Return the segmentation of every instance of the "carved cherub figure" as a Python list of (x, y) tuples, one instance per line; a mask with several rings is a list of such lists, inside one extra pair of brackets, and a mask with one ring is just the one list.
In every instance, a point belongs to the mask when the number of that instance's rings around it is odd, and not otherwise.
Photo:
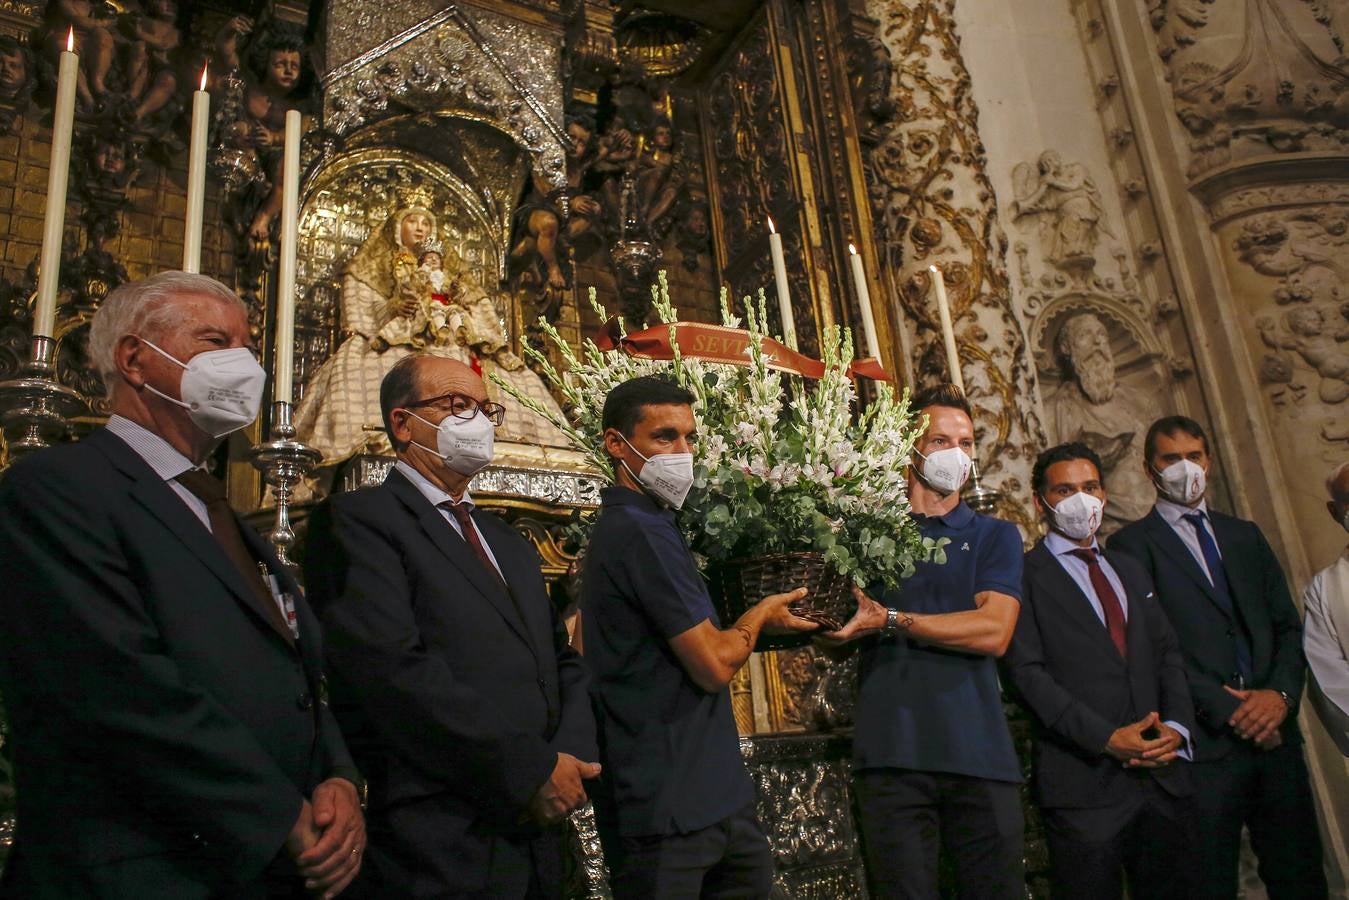
[[(219, 106), (224, 121), (220, 133), (222, 141), (226, 146), (255, 153), (262, 171), (268, 174), (271, 187), (246, 228), (251, 249), (258, 250), (268, 244), (272, 222), (280, 210), (285, 116), (288, 110), (300, 107), (303, 98), (302, 76), (305, 69), (305, 49), (302, 36), (296, 29), (276, 21), (260, 29), (249, 17), (240, 15), (230, 19), (216, 39), (217, 72), (223, 73), (215, 80), (217, 91), (226, 94)], [(241, 44), (247, 37), (248, 45), (241, 63)]]
[(33, 69), (31, 55), (27, 48), (10, 35), (0, 35), (0, 103), (18, 106), (22, 104), (31, 90), (31, 77)]
[(114, 60), (116, 41), (113, 30), (117, 22), (117, 10), (112, 4), (103, 0), (52, 0), (47, 9), (47, 38), (54, 52), (66, 51), (68, 33), (73, 29), (74, 47), (80, 58), (79, 76), (77, 82), (77, 96), (84, 108), (93, 108), (98, 100), (107, 92), (107, 80)]
[(1284, 317), (1287, 335), (1278, 334), (1274, 320), (1268, 316), (1257, 319), (1256, 326), (1264, 343), (1273, 349), (1295, 351), (1321, 378), (1318, 395), (1323, 403), (1337, 404), (1349, 398), (1349, 353), (1339, 345), (1349, 339), (1349, 321), (1346, 321), (1345, 309), (1341, 308), (1339, 322), (1328, 321), (1325, 311), (1315, 306), (1306, 306), (1291, 310)]
[(173, 96), (178, 84), (177, 73), (171, 57), (180, 44), (181, 35), (177, 26), (178, 6), (176, 0), (148, 0), (144, 13), (129, 16), (128, 96), (137, 103), (134, 112), (134, 121), (140, 122), (162, 109)]

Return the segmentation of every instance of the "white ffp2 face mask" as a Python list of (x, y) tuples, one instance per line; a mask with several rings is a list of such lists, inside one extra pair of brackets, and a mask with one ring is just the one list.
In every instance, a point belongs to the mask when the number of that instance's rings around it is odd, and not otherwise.
[(248, 349), (242, 347), (207, 351), (196, 354), (185, 364), (145, 338), (137, 336), (146, 345), (185, 370), (180, 383), (181, 400), (175, 399), (156, 389), (147, 382), (144, 388), (165, 400), (186, 409), (191, 420), (200, 430), (214, 438), (221, 438), (252, 423), (258, 415), (267, 374)]
[(1055, 527), (1071, 540), (1084, 540), (1092, 536), (1099, 529), (1102, 519), (1104, 504), (1099, 498), (1085, 492), (1078, 492), (1060, 501), (1057, 506), (1050, 505), (1048, 498), (1041, 498), (1050, 509)]
[(1203, 468), (1189, 460), (1181, 460), (1161, 470), (1154, 470), (1155, 483), (1160, 493), (1167, 499), (1184, 506), (1191, 506), (1204, 496), (1206, 488), (1206, 474)]
[(923, 479), (929, 486), (940, 493), (949, 494), (959, 490), (969, 477), (972, 465), (972, 460), (961, 447), (951, 447), (926, 455), (916, 450), (912, 451), (923, 460), (920, 471)]
[(472, 476), (490, 464), (494, 456), (495, 425), (478, 409), (472, 418), (464, 419), (450, 414), (437, 426), (409, 410), (412, 416), (437, 430), (437, 449), (433, 450), (415, 441), (414, 445), (440, 456), (450, 470), (465, 476)]
[(680, 509), (693, 484), (694, 478), (693, 453), (656, 454), (649, 457), (643, 456), (624, 435), (623, 440), (643, 461), (642, 469), (637, 474), (623, 461), (625, 467), (649, 493), (675, 510)]

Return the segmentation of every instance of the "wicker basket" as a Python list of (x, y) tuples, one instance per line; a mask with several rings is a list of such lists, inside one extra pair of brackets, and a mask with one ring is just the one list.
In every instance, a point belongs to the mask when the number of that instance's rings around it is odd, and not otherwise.
[[(851, 582), (826, 562), (822, 553), (812, 550), (735, 559), (715, 566), (709, 574), (711, 591), (724, 627), (728, 627), (751, 606), (769, 595), (788, 592), (804, 586), (809, 592), (803, 603), (791, 607), (795, 615), (817, 622), (827, 631), (840, 629), (851, 617), (858, 607), (851, 593)], [(761, 647), (776, 648), (799, 646), (804, 642), (798, 637), (763, 637), (760, 642)]]

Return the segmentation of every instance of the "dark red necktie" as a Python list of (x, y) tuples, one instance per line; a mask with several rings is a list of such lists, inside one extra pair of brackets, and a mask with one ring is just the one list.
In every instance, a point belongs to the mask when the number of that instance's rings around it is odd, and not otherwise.
[(175, 479), (206, 505), (212, 535), (258, 599), (262, 608), (283, 636), (290, 637), (292, 632), (263, 577), (258, 562), (248, 549), (237, 521), (228, 503), (223, 483), (203, 470), (193, 469), (178, 475)]
[(1090, 580), (1103, 610), (1107, 627), (1112, 641), (1122, 658), (1127, 658), (1126, 624), (1122, 606), (1118, 596), (1099, 563), (1098, 552), (1095, 548), (1082, 548), (1071, 551), (1073, 555), (1087, 563)]
[(501, 584), (503, 588), (507, 587), (503, 577), (492, 561), (474, 525), (470, 514), (471, 506), (466, 503), (445, 502), (441, 504), (442, 508), (448, 509), (459, 524), (462, 535), (480, 561), (495, 579)]

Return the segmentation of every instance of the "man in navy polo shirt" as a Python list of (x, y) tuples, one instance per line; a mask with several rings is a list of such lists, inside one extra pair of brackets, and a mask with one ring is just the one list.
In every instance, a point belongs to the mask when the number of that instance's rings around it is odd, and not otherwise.
[(859, 613), (832, 640), (862, 638), (854, 739), (855, 786), (867, 866), (875, 897), (928, 899), (938, 895), (938, 857), (942, 850), (951, 858), (960, 897), (1024, 898), (1022, 776), (1002, 707), (995, 660), (1006, 651), (1018, 619), (1023, 554), (1021, 538), (1012, 524), (974, 513), (960, 498), (974, 447), (974, 431), (969, 404), (958, 388), (945, 384), (920, 393), (913, 405), (929, 418), (908, 471), (909, 498), (922, 535), (945, 540), (946, 563), (923, 562), (899, 590), (885, 591), (879, 604), (858, 590)]
[(770, 848), (754, 813), (754, 787), (741, 755), (727, 684), (749, 656), (760, 634), (812, 630), (815, 625), (791, 615), (787, 605), (805, 596), (804, 589), (767, 598), (752, 607), (730, 629), (722, 629), (694, 561), (674, 518), (694, 478), (690, 447), (696, 436), (691, 393), (663, 379), (643, 376), (612, 389), (602, 412), (606, 449), (613, 460), (616, 484), (603, 490), (601, 511), (583, 563), (581, 608), (585, 653), (590, 665), (604, 776), (593, 795), (615, 898), (756, 898), (769, 896), (773, 874)]

